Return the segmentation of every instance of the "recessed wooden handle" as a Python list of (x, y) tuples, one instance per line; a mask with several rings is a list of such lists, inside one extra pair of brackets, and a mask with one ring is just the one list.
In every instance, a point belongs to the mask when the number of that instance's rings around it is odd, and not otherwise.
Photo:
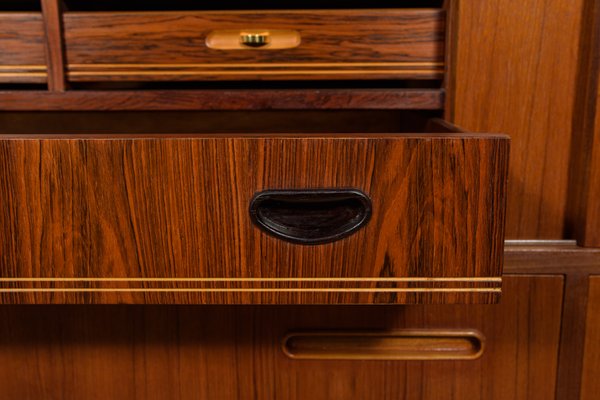
[(452, 330), (406, 330), (402, 331), (375, 333), (353, 332), (329, 332), (293, 333), (286, 336), (283, 340), (283, 352), (289, 357), (295, 359), (315, 359), (376, 360), (471, 360), (479, 358), (484, 352), (484, 337), (480, 332), (473, 330), (460, 331)]
[(209, 33), (206, 39), (206, 43), (207, 47), (217, 50), (277, 50), (294, 48), (299, 46), (301, 42), (301, 37), (299, 32), (294, 30), (248, 29), (242, 30), (216, 30)]
[(253, 223), (269, 234), (280, 239), (300, 244), (321, 244), (340, 240), (350, 235), (368, 223), (371, 216), (371, 202), (368, 196), (357, 190), (286, 190), (282, 191), (266, 191), (258, 193), (253, 199), (250, 205), (250, 215)]

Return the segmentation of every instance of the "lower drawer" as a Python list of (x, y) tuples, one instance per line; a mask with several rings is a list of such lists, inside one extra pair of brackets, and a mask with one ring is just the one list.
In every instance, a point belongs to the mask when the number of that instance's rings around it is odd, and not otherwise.
[[(161, 306), (104, 306), (72, 307), (66, 306), (0, 307), (0, 398), (22, 400), (53, 398), (69, 399), (108, 398), (153, 400), (169, 398), (190, 399), (395, 399), (545, 400), (554, 398), (563, 291), (563, 276), (506, 276), (502, 305), (382, 306), (375, 307), (315, 306), (219, 306), (215, 307)], [(343, 359), (339, 357), (357, 350), (343, 343), (312, 359), (291, 359), (282, 350), (282, 339), (290, 333), (353, 332), (378, 333), (407, 331), (420, 330), (437, 336), (459, 331), (477, 331), (484, 340), (483, 354), (472, 360), (458, 359), (432, 360), (430, 351), (422, 361), (381, 360), (380, 346), (372, 346), (372, 351), (361, 359)], [(424, 345), (413, 342), (412, 349), (417, 356), (422, 355)], [(446, 347), (440, 345), (438, 353), (447, 356)]]
[(0, 256), (0, 288), (2, 303), (354, 303), (493, 302), (499, 296), (501, 280), (508, 139), (502, 135), (466, 134), (443, 122), (435, 120), (428, 125), (429, 134), (279, 134), (77, 135), (5, 136), (0, 139)]

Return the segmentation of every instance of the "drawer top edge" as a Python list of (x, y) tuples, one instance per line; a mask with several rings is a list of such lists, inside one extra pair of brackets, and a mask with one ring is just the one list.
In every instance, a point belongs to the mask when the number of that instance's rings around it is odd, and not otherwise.
[(5, 140), (103, 140), (107, 139), (128, 141), (133, 140), (206, 139), (293, 139), (340, 140), (363, 140), (387, 140), (391, 139), (408, 140), (442, 140), (446, 139), (493, 140), (510, 141), (510, 135), (499, 133), (401, 133), (397, 134), (391, 133), (372, 134), (352, 133), (337, 133), (333, 134), (321, 133), (222, 133), (213, 134), (207, 133), (188, 133), (166, 134), (161, 133), (151, 134), (127, 133), (117, 134), (113, 133), (65, 134), (52, 134), (48, 133), (42, 134), (0, 134), (0, 141)]

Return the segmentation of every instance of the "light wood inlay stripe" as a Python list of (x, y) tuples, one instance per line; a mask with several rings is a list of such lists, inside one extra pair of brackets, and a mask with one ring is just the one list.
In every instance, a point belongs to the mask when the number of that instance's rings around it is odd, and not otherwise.
[(495, 282), (499, 283), (503, 281), (501, 277), (491, 277), (489, 278), (0, 278), (0, 282), (314, 282), (414, 282)]
[(259, 292), (263, 293), (268, 292), (352, 292), (371, 293), (399, 293), (428, 292), (445, 293), (449, 292), (460, 293), (478, 292), (491, 293), (501, 293), (501, 288), (423, 288), (380, 288), (376, 289), (362, 288), (217, 288), (213, 289), (203, 288), (2, 288), (0, 293), (19, 293), (52, 292), (197, 292), (201, 293), (206, 292)]
[(0, 65), (0, 71), (5, 70), (15, 71), (22, 70), (27, 70), (31, 71), (35, 70), (40, 71), (46, 71), (47, 67), (44, 65)]
[(258, 75), (315, 75), (335, 73), (348, 75), (349, 74), (421, 74), (425, 75), (436, 74), (443, 74), (443, 70), (354, 70), (341, 70), (331, 69), (329, 70), (257, 70), (247, 71), (243, 70), (235, 71), (206, 70), (198, 71), (171, 71), (167, 70), (155, 71), (101, 71), (69, 71), (68, 75), (71, 77), (86, 76), (141, 76), (164, 75)]
[(317, 67), (400, 67), (404, 66), (411, 67), (429, 67), (433, 68), (440, 67), (444, 67), (445, 62), (371, 62), (331, 63), (276, 63), (266, 62), (264, 63), (193, 63), (171, 64), (143, 63), (130, 63), (108, 64), (95, 63), (91, 64), (69, 64), (69, 69), (108, 69), (131, 68), (215, 68), (233, 68), (246, 67), (269, 68), (277, 68), (282, 67), (286, 68), (293, 67), (302, 67), (310, 68)]
[(17, 78), (28, 77), (37, 77), (44, 78), (48, 75), (44, 72), (0, 72), (0, 77), (13, 77)]

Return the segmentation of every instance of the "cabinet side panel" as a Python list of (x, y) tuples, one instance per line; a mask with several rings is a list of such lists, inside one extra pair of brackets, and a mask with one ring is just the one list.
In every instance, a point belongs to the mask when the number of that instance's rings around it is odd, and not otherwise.
[(509, 176), (509, 190), (507, 222), (507, 239), (555, 239), (563, 237), (568, 180), (569, 155), (577, 76), (580, 29), (583, 0), (559, 0), (551, 1), (525, 0), (517, 2), (510, 0), (492, 1), (457, 1), (450, 14), (455, 16), (453, 31), (451, 77), (449, 84), (449, 118), (466, 129), (482, 132), (502, 132), (511, 135), (513, 143)]

